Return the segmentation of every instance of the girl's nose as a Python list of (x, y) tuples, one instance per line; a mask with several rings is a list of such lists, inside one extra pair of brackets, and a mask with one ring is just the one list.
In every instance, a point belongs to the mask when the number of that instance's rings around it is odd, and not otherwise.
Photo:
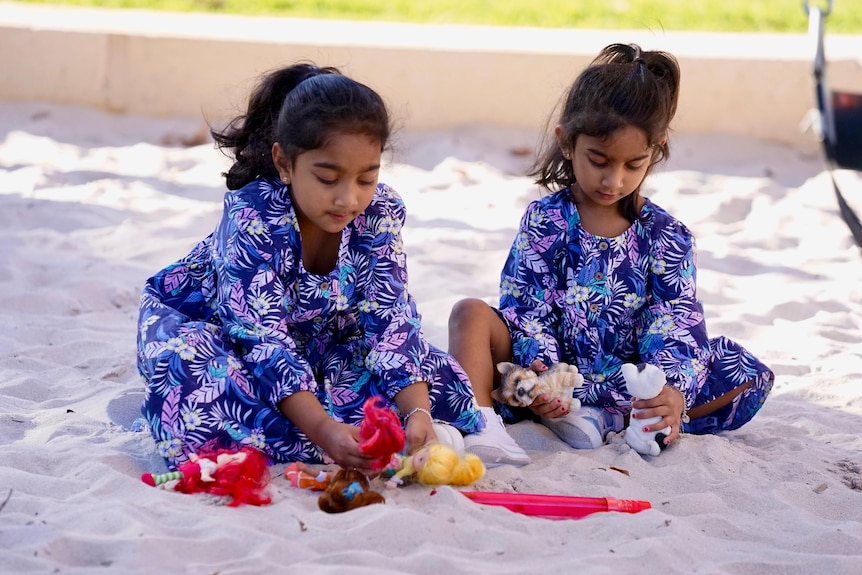
[(613, 191), (622, 187), (624, 176), (622, 168), (609, 168), (604, 174), (602, 184)]
[(351, 208), (357, 204), (360, 191), (359, 185), (354, 182), (347, 182), (339, 191), (339, 192), (335, 197), (334, 202), (336, 206), (346, 208)]

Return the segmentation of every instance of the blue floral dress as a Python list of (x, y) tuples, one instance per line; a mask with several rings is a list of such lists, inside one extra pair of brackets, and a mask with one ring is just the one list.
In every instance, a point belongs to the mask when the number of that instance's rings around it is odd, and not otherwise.
[(380, 183), (369, 207), (343, 230), (336, 265), (330, 274), (320, 275), (303, 269), (299, 226), (288, 188), (277, 181), (261, 179), (225, 196), (223, 216), (214, 232), (196, 246), (189, 255), (148, 279), (141, 298), (137, 341), (138, 368), (147, 385), (142, 411), (163, 458), (174, 468), (202, 448), (253, 445), (275, 461), (324, 462), (324, 453), (276, 409), (280, 400), (298, 391), (312, 391), (334, 420), (359, 425), (364, 400), (379, 394), (390, 401), (405, 386), (421, 381), (428, 384), (433, 416), (470, 434), (485, 426), (465, 373), (452, 357), (429, 344), (421, 333), (420, 317), (407, 287), (406, 257), (402, 249), (401, 229), (405, 219), (405, 206), (395, 191)]
[(626, 414), (631, 404), (620, 369), (623, 363), (649, 362), (663, 369), (670, 384), (682, 392), (688, 409), (701, 405), (751, 381), (751, 385), (726, 407), (683, 425), (684, 432), (709, 433), (737, 428), (750, 420), (761, 407), (773, 385), (774, 374), (747, 350), (725, 337), (708, 338), (702, 305), (696, 294), (696, 243), (689, 229), (647, 198), (636, 222), (616, 238), (594, 236), (582, 227), (578, 211), (568, 188), (529, 204), (501, 276), (500, 313), (511, 331), (515, 362), (528, 367), (536, 358), (548, 365), (561, 361), (576, 365), (586, 382), (575, 394), (584, 403)]

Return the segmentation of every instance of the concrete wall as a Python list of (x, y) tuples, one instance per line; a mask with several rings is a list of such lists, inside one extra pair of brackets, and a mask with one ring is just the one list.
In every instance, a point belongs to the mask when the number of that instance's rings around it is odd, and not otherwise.
[[(799, 127), (813, 105), (812, 44), (806, 35), (758, 35), (702, 34), (643, 31), (550, 30), (348, 22), (82, 9), (0, 2), (0, 98), (49, 101), (92, 106), (122, 113), (146, 115), (203, 115), (213, 120), (235, 114), (255, 79), (262, 71), (301, 59), (340, 67), (344, 72), (378, 90), (390, 104), (400, 125), (411, 129), (442, 128), (475, 123), (491, 123), (520, 128), (541, 128), (566, 86), (603, 46), (612, 42), (638, 42), (643, 48), (669, 50), (679, 58), (684, 76), (676, 131), (684, 133), (720, 132), (764, 138), (802, 147), (817, 147), (816, 138)], [(830, 87), (862, 93), (862, 36), (829, 36), (827, 19), (826, 50)]]

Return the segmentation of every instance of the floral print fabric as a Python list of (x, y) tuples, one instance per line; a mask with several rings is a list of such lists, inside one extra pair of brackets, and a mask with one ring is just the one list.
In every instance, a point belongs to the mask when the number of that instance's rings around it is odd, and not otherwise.
[(548, 365), (561, 361), (576, 365), (585, 378), (585, 385), (575, 393), (584, 404), (605, 407), (623, 414), (631, 408), (620, 366), (624, 363), (648, 362), (663, 368), (669, 383), (682, 392), (688, 409), (701, 405), (752, 380), (752, 384), (728, 406), (683, 427), (686, 432), (705, 433), (738, 428), (756, 414), (771, 389), (775, 374), (744, 348), (725, 337), (708, 338), (702, 305), (696, 295), (696, 246), (691, 231), (648, 198), (638, 220), (617, 238), (594, 237), (581, 226), (580, 216), (568, 188), (529, 204), (501, 276), (500, 312), (511, 333), (516, 363), (527, 366), (537, 358)]
[(434, 417), (469, 433), (484, 427), (465, 373), (452, 357), (427, 343), (421, 332), (420, 316), (408, 291), (406, 261), (400, 234), (406, 211), (397, 192), (380, 183), (369, 208), (343, 230), (336, 267), (327, 275), (312, 274), (302, 267), (299, 226), (288, 188), (277, 181), (261, 179), (225, 196), (223, 215), (215, 230), (185, 257), (148, 279), (141, 298), (138, 337), (138, 368), (146, 383), (146, 394), (142, 410), (160, 451), (172, 468), (202, 448), (252, 444), (276, 461), (323, 461), (324, 454), (276, 409), (279, 401), (298, 391), (311, 391), (335, 420), (358, 425), (363, 417), (362, 405), (369, 396), (380, 395), (390, 400), (408, 384), (427, 382)]

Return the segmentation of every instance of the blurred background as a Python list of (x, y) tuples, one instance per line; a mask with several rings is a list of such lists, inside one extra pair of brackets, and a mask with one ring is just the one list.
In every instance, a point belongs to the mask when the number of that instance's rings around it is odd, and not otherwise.
[(813, 112), (816, 107), (813, 76), (814, 44), (809, 33), (808, 5), (823, 11), (829, 86), (847, 93), (862, 93), (862, 2), (855, 0), (814, 1), (790, 0), (731, 0), (692, 2), (677, 0), (516, 0), (497, 2), (478, 0), (393, 1), (359, 0), (146, 0), (80, 0), (65, 2), (0, 2), (0, 99), (83, 105), (122, 114), (199, 117), (214, 124), (239, 112), (254, 80), (269, 69), (302, 60), (335, 67), (378, 90), (388, 101), (399, 126), (415, 130), (448, 129), (477, 123), (542, 131), (566, 86), (603, 46), (613, 42), (638, 43), (644, 48), (670, 51), (678, 58), (684, 75), (675, 130), (693, 134), (718, 133), (760, 138), (809, 150), (820, 147)]
[[(807, 29), (808, 21), (802, 0), (635, 0), (545, 0), (538, 2), (531, 0), (391, 0), (384, 2), (373, 0), (78, 0), (63, 2), (29, 1), (35, 4), (57, 4), (109, 8), (137, 8), (157, 10), (292, 17), (423, 23), (572, 28), (689, 30), (733, 32), (800, 33)], [(856, 34), (862, 32), (862, 3), (857, 0), (839, 0), (834, 3), (830, 27), (834, 33)], [(827, 9), (829, 3), (824, 0), (809, 4)]]

